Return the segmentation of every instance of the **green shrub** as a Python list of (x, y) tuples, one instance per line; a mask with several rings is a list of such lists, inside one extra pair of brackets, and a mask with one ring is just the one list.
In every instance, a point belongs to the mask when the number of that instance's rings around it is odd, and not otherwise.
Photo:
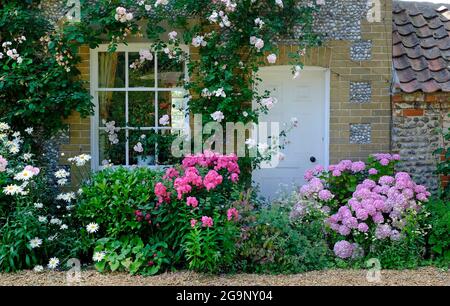
[(93, 174), (90, 180), (81, 187), (82, 193), (78, 201), (76, 214), (84, 226), (92, 222), (99, 225), (99, 229), (95, 236), (100, 237), (118, 238), (124, 235), (132, 236), (137, 235), (142, 238), (149, 237), (148, 227), (144, 223), (137, 220), (135, 212), (139, 210), (148, 210), (154, 207), (156, 199), (153, 191), (155, 183), (160, 180), (162, 175), (160, 172), (144, 167), (130, 169), (123, 167), (116, 168), (108, 168)]
[(136, 236), (128, 235), (118, 239), (110, 238), (103, 238), (98, 240), (94, 252), (93, 258), (96, 262), (95, 266), (99, 272), (110, 271), (126, 271), (132, 274), (153, 275), (161, 271), (170, 261), (165, 257), (167, 253), (167, 244), (163, 242), (149, 243), (144, 243), (142, 239)]
[(239, 229), (235, 223), (229, 222), (225, 216), (215, 213), (214, 218), (215, 222), (214, 227), (203, 229), (198, 225), (194, 226), (187, 234), (184, 244), (185, 248), (185, 256), (188, 263), (188, 268), (192, 270), (212, 273), (216, 273), (222, 271), (229, 271), (235, 269), (234, 262), (237, 254), (236, 242), (239, 235)]
[[(447, 131), (440, 131), (442, 135), (444, 141), (443, 146), (435, 150), (433, 154), (437, 156), (438, 160), (436, 170), (436, 174), (444, 176), (450, 176), (450, 149), (448, 145), (450, 141), (450, 128), (448, 128)], [(446, 184), (443, 188), (440, 188), (440, 197), (446, 200), (450, 200), (450, 184)], [(450, 117), (450, 114), (447, 115)]]
[(431, 230), (430, 234), (428, 238), (428, 243), (432, 257), (437, 263), (445, 266), (450, 267), (450, 201), (434, 199), (427, 204), (427, 208), (430, 213), (430, 220)]
[[(236, 156), (209, 155), (199, 157), (186, 157), (182, 165), (167, 169), (164, 177), (161, 172), (143, 168), (128, 169), (121, 167), (114, 169), (109, 168), (94, 174), (90, 180), (82, 187), (82, 192), (78, 202), (76, 214), (82, 225), (83, 246), (81, 252), (90, 254), (95, 243), (105, 249), (106, 260), (111, 262), (114, 257), (109, 249), (113, 248), (118, 258), (125, 259), (120, 254), (129, 252), (129, 243), (136, 243), (138, 238), (143, 251), (156, 245), (163, 245), (164, 258), (169, 264), (158, 266), (158, 271), (167, 268), (187, 268), (198, 271), (217, 272), (231, 270), (236, 254), (235, 244), (237, 240), (239, 229), (237, 222), (239, 212), (230, 205), (241, 196), (242, 185), (238, 183), (239, 169)], [(143, 258), (134, 253), (132, 262), (139, 261), (134, 265), (140, 265)], [(150, 271), (133, 268), (131, 272), (150, 273)], [(86, 228), (90, 223), (99, 229), (90, 231)], [(112, 267), (118, 268), (115, 260)], [(98, 266), (104, 270), (103, 262)]]
[(301, 220), (297, 219), (291, 213), (298, 198), (295, 192), (290, 195), (282, 198), (271, 204), (271, 206), (260, 209), (254, 209), (248, 198), (241, 204), (248, 207), (246, 211), (239, 247), (239, 268), (246, 272), (269, 273), (297, 273), (312, 270), (318, 270), (331, 266), (332, 262), (331, 253), (327, 244), (323, 223), (323, 217), (321, 211), (316, 211), (307, 219)]

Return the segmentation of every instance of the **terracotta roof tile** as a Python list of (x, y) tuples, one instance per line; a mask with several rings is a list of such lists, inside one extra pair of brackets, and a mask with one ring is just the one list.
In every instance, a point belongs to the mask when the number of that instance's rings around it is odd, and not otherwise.
[(439, 91), (450, 91), (450, 5), (425, 3), (405, 2), (395, 1), (393, 9), (393, 64), (397, 82), (394, 86), (404, 92), (410, 92), (421, 91), (429, 93)]

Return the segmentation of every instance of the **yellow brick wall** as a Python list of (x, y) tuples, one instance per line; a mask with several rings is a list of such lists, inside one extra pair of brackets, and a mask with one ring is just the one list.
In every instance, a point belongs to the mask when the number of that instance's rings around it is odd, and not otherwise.
[[(81, 118), (80, 113), (74, 112), (65, 120), (69, 125), (69, 143), (61, 145), (60, 150), (62, 154), (60, 158), (60, 165), (68, 165), (67, 158), (75, 156), (84, 153), (91, 154), (90, 141), (90, 118)], [(81, 73), (81, 79), (86, 82), (86, 87), (89, 88), (90, 72), (90, 63), (89, 59), (90, 55), (88, 46), (82, 46), (79, 50), (79, 54), (81, 58), (81, 61), (77, 67)], [(73, 180), (76, 186), (76, 177), (72, 175), (72, 182)]]
[[(390, 100), (391, 63), (392, 0), (382, 0), (382, 22), (369, 23), (365, 18), (362, 22), (362, 40), (372, 40), (372, 57), (370, 61), (351, 61), (350, 54), (351, 41), (329, 41), (322, 47), (308, 50), (304, 60), (307, 66), (319, 66), (329, 68), (331, 72), (330, 100), (330, 162), (335, 162), (341, 159), (366, 159), (370, 153), (390, 151), (391, 106)], [(82, 153), (90, 153), (90, 123), (89, 118), (82, 119), (78, 114), (74, 114), (66, 120), (70, 125), (70, 143), (62, 146), (61, 150), (67, 157)], [(370, 81), (372, 88), (372, 99), (370, 103), (357, 104), (349, 102), (350, 81)], [(350, 125), (359, 123), (371, 123), (371, 144), (349, 144)], [(79, 66), (83, 79), (89, 82), (89, 47), (82, 47), (80, 51), (82, 62)], [(280, 46), (279, 63), (288, 64), (288, 53), (297, 50), (292, 46)], [(195, 57), (196, 51), (192, 50)]]
[[(331, 72), (330, 89), (330, 162), (336, 162), (342, 159), (366, 159), (370, 153), (385, 152), (390, 152), (391, 109), (390, 98), (392, 41), (391, 42), (392, 24), (392, 2), (388, 0), (382, 0), (382, 6), (381, 22), (369, 23), (365, 18), (362, 22), (362, 40), (372, 40), (372, 55), (370, 61), (352, 61), (350, 57), (350, 48), (353, 42), (347, 41), (329, 41), (322, 47), (308, 50), (304, 60), (305, 66), (317, 66), (329, 68)], [(350, 103), (350, 82), (363, 81), (371, 83), (372, 91), (372, 99), (370, 103)], [(360, 124), (358, 123), (371, 124), (371, 144), (350, 144), (350, 124)], [(297, 47), (283, 46), (280, 51), (281, 65), (289, 62), (288, 53), (297, 51)]]

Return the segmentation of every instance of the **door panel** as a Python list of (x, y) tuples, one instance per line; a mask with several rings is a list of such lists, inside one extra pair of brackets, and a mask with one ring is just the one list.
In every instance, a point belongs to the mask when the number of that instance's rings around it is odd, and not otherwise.
[[(288, 138), (291, 142), (282, 152), (286, 155), (285, 160), (280, 162), (276, 168), (255, 170), (253, 174), (254, 181), (260, 184), (260, 195), (273, 199), (281, 184), (289, 185), (294, 184), (298, 186), (304, 183), (303, 175), (306, 170), (318, 164), (326, 165), (325, 148), (325, 114), (326, 80), (325, 71), (319, 70), (304, 70), (299, 78), (293, 79), (288, 67), (267, 67), (260, 70), (259, 75), (263, 81), (260, 87), (261, 92), (267, 89), (272, 91), (272, 95), (278, 99), (278, 103), (267, 114), (260, 117), (260, 122), (268, 122), (269, 127), (271, 122), (280, 122), (280, 130), (285, 122), (289, 124), (292, 117), (296, 117), (299, 121), (299, 126), (295, 128), (288, 134)], [(309, 157), (316, 157), (316, 162), (312, 163)]]

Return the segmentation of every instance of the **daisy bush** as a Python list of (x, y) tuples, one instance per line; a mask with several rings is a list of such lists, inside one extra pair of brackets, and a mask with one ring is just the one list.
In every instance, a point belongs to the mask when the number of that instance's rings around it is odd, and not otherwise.
[[(424, 186), (415, 184), (408, 173), (395, 171), (395, 164), (400, 160), (400, 156), (388, 154), (372, 154), (367, 164), (361, 161), (344, 160), (325, 169), (319, 165), (307, 171), (304, 178), (309, 182), (300, 188), (299, 194), (306, 203), (315, 203), (313, 208), (327, 214), (324, 221), (330, 233), (334, 253), (338, 258), (347, 260), (352, 259), (364, 258), (368, 256), (379, 257), (387, 264), (401, 265), (402, 260), (417, 265), (418, 259), (424, 255), (424, 241), (430, 227), (425, 221), (428, 214), (424, 205), (428, 200), (430, 194)], [(306, 214), (311, 207), (300, 201), (293, 209), (292, 214), (298, 215)], [(396, 251), (397, 255), (393, 256)]]
[[(29, 152), (29, 139), (32, 135), (23, 135), (19, 132), (13, 131), (8, 124), (0, 122), (0, 186), (1, 190), (0, 199), (0, 270), (7, 271), (14, 271), (27, 268), (34, 268), (38, 271), (48, 268), (53, 269), (58, 267), (74, 254), (74, 248), (78, 229), (73, 224), (72, 210), (75, 197), (70, 193), (63, 193), (56, 198), (46, 195), (47, 183), (44, 174), (45, 170), (35, 166), (35, 156)], [(57, 176), (66, 177), (62, 172), (57, 172)], [(32, 130), (27, 131), (32, 134)]]

